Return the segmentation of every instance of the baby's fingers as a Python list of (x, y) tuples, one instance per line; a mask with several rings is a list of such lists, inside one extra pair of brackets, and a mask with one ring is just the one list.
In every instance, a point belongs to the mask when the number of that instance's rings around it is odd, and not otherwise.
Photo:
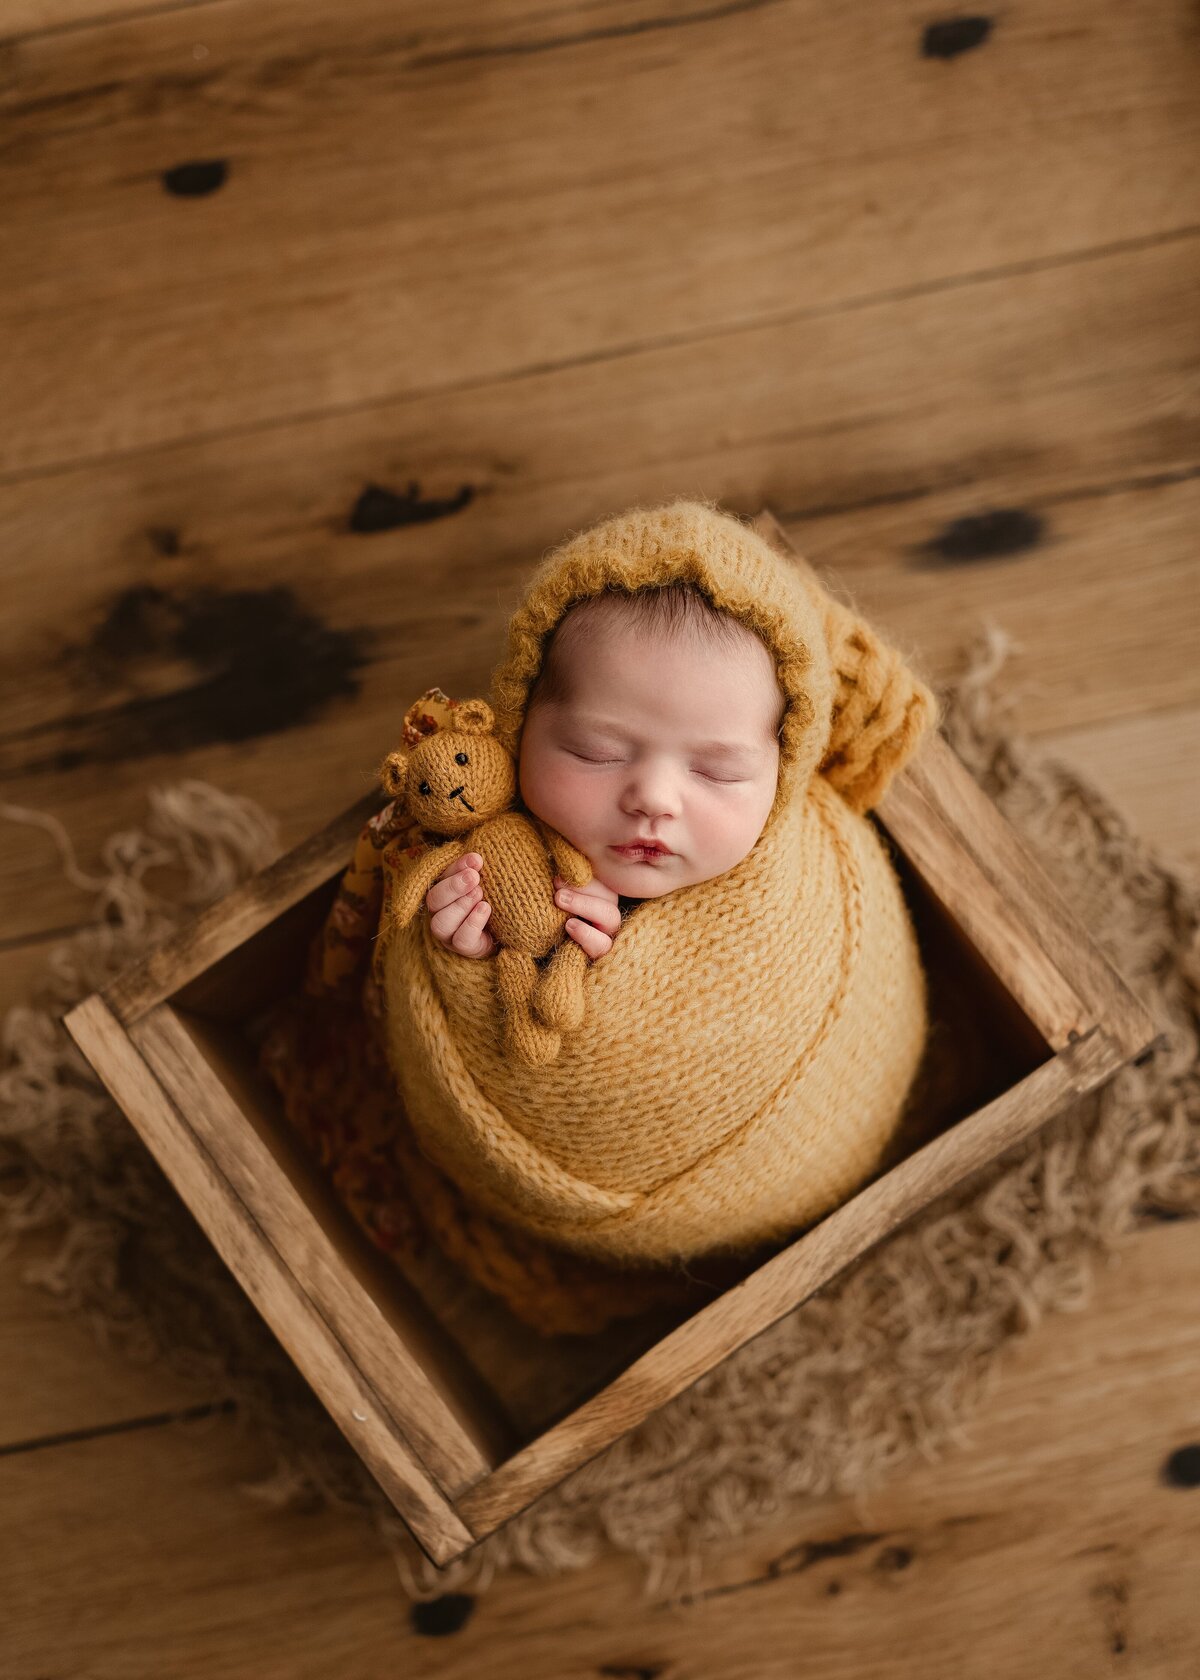
[(613, 936), (619, 931), (621, 924), (621, 914), (615, 895), (611, 901), (594, 894), (590, 887), (585, 889), (563, 887), (558, 888), (555, 893), (555, 903), (562, 909), (579, 918), (585, 918), (607, 934)]
[(448, 867), (430, 888), (426, 896), (426, 906), (432, 914), (457, 901), (468, 898), (473, 902), (482, 896), (479, 871), (474, 867), (467, 866), (465, 860), (459, 860), (458, 864)]
[(494, 940), (484, 927), (491, 912), (491, 906), (479, 897), (481, 889), (477, 888), (469, 894), (456, 900), (430, 917), (430, 929), (436, 939), (459, 954), (480, 957), (488, 955), (494, 947)]
[(467, 914), (451, 941), (451, 946), (457, 953), (470, 957), (482, 958), (491, 954), (495, 947), (495, 939), (484, 927), (491, 913), (491, 906), (485, 901), (480, 901)]
[(574, 918), (566, 920), (565, 929), (568, 935), (576, 941), (591, 959), (595, 960), (607, 954), (611, 949), (614, 942), (610, 936), (587, 922)]
[(555, 889), (566, 888), (604, 899), (614, 905), (618, 904), (619, 896), (616, 891), (598, 879), (594, 877), (581, 887), (575, 885), (556, 874), (554, 878)]

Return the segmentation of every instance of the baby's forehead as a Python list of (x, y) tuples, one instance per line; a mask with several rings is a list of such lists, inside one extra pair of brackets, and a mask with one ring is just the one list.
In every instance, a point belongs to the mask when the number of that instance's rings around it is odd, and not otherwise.
[(585, 711), (628, 717), (634, 708), (641, 722), (661, 708), (666, 697), (677, 728), (682, 716), (709, 720), (708, 737), (716, 738), (718, 720), (739, 736), (758, 736), (763, 729), (774, 736), (787, 709), (774, 653), (749, 626), (724, 614), (722, 623), (700, 621), (674, 622), (633, 610), (619, 597), (599, 596), (571, 607), (551, 635), (542, 670), (530, 696), (535, 708), (551, 705), (561, 722), (576, 723)]
[(775, 660), (766, 643), (747, 626), (730, 619), (724, 633), (696, 626), (646, 623), (602, 598), (595, 604), (603, 609), (592, 613), (590, 603), (566, 616), (556, 637), (556, 653), (564, 663), (577, 662), (597, 653), (618, 654), (640, 663), (652, 662), (666, 654), (677, 664), (691, 664), (701, 669), (710, 667), (714, 658), (758, 669), (774, 670)]
[(562, 672), (566, 679), (554, 707), (561, 725), (610, 733), (636, 723), (638, 738), (646, 742), (673, 742), (683, 730), (692, 744), (730, 750), (747, 747), (774, 733), (782, 716), (784, 699), (769, 666), (765, 669), (740, 664), (727, 665), (720, 676), (713, 671), (712, 652), (697, 650), (694, 663), (684, 651), (668, 665), (651, 658), (633, 674), (633, 661), (624, 658), (619, 664), (578, 664)]
[(582, 667), (609, 675), (625, 666), (649, 668), (668, 662), (673, 673), (686, 675), (701, 686), (716, 665), (726, 672), (735, 672), (747, 686), (775, 685), (778, 676), (775, 658), (765, 642), (746, 626), (738, 625), (723, 635), (691, 627), (642, 624), (607, 613), (594, 629), (588, 625), (586, 634), (566, 638), (558, 651), (562, 668), (571, 672)]

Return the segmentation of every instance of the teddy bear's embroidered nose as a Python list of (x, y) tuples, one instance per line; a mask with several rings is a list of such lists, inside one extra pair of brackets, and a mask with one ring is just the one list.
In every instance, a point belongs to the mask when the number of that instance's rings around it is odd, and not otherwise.
[[(447, 798), (452, 801), (462, 795), (465, 784), (461, 784), (458, 788), (452, 790)], [(474, 812), (475, 807), (463, 798), (461, 802), (469, 811)]]

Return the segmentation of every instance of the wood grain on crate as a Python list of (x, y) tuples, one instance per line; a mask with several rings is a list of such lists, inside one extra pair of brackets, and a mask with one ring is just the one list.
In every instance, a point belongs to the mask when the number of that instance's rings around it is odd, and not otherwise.
[[(473, 1539), (389, 1412), (387, 1402), (372, 1389), (346, 1351), (336, 1326), (326, 1319), (258, 1224), (258, 1214), (282, 1185), (277, 1172), (257, 1188), (252, 1209), (241, 1200), (97, 994), (71, 1012), (68, 1028), (204, 1227), (222, 1257), (398, 1509), (420, 1530), (435, 1555), (452, 1556)], [(404, 1351), (396, 1373), (394, 1391), (403, 1395), (408, 1408), (418, 1405), (428, 1392), (427, 1380)], [(443, 1418), (444, 1433), (434, 1462), (445, 1462), (458, 1444)]]

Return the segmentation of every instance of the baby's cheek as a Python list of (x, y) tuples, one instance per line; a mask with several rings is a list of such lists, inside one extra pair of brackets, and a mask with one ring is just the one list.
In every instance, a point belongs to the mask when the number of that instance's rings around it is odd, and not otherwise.
[(728, 804), (718, 812), (711, 813), (703, 828), (710, 848), (724, 859), (727, 867), (740, 860), (752, 850), (764, 827), (769, 810), (769, 801), (764, 810), (761, 798), (753, 801), (742, 801)]
[(589, 856), (588, 848), (595, 843), (586, 805), (587, 791), (579, 786), (579, 779), (563, 773), (557, 773), (542, 763), (534, 761), (523, 766), (520, 785), (523, 802), (533, 816), (558, 833), (585, 856)]

